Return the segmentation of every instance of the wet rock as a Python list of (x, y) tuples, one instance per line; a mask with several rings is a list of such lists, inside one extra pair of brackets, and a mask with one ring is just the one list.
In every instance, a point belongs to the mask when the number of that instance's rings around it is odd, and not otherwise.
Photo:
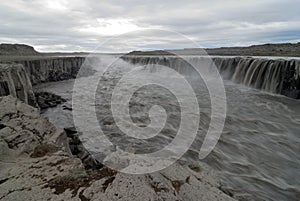
[(89, 152), (84, 146), (79, 137), (79, 133), (77, 132), (75, 127), (70, 127), (68, 128), (64, 128), (65, 131), (67, 135), (69, 143), (69, 147), (73, 155), (81, 159), (86, 169), (99, 169), (103, 167), (103, 165), (92, 156)]
[(67, 137), (71, 138), (75, 135), (78, 135), (78, 133), (75, 127), (67, 127), (69, 128), (64, 128), (65, 133), (66, 131)]
[(62, 108), (64, 110), (72, 111), (73, 110), (72, 107), (66, 106), (68, 105), (63, 105)]
[(282, 94), (288, 97), (296, 99), (300, 99), (300, 90), (295, 90), (297, 89), (293, 90), (284, 90), (283, 89)]
[(60, 104), (64, 102), (66, 102), (66, 100), (62, 98), (62, 97), (49, 92), (36, 92), (35, 95), (37, 102), (37, 103), (41, 110), (53, 107), (55, 107)]

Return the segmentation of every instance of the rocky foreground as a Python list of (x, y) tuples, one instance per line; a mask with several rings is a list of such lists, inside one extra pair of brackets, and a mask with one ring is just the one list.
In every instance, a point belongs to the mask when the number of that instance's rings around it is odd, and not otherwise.
[(0, 159), (0, 200), (12, 200), (16, 201), (20, 200), (77, 200), (81, 201), (98, 200), (174, 200), (234, 200), (232, 198), (220, 190), (220, 186), (214, 178), (214, 175), (204, 166), (175, 164), (162, 171), (145, 175), (128, 175), (114, 171), (106, 167), (102, 167), (98, 169), (87, 169), (82, 161), (76, 156), (72, 155), (69, 143), (70, 139), (64, 131), (56, 128), (45, 118), (41, 117), (38, 110), (26, 104), (11, 96), (0, 97), (0, 148), (1, 152)]

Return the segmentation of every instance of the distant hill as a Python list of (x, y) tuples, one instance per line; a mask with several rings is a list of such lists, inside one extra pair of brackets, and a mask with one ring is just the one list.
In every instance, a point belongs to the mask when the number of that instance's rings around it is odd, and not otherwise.
[[(278, 44), (272, 44), (254, 45), (247, 47), (232, 47), (210, 48), (206, 49), (196, 48), (192, 48), (169, 50), (140, 51), (134, 51), (127, 54), (130, 55), (172, 55), (176, 54), (187, 55), (203, 55), (204, 49), (209, 55), (232, 56), (281, 56), (300, 57), (300, 42), (294, 44), (290, 43)], [(0, 44), (0, 59), (1, 61), (1, 56), (6, 58), (7, 57), (16, 56), (14, 57), (27, 56), (85, 56), (89, 54), (88, 52), (83, 52), (65, 53), (61, 52), (49, 53), (39, 53), (31, 46), (23, 44)]]
[(11, 56), (22, 56), (35, 55), (39, 55), (40, 53), (38, 52), (31, 46), (23, 44), (0, 44), (0, 55)]
[(284, 43), (286, 44), (269, 44), (257, 45), (253, 45), (249, 47), (226, 47), (211, 49), (206, 49), (206, 50), (209, 54), (216, 55), (214, 54), (221, 55), (232, 55), (261, 56), (295, 56), (299, 57), (300, 55), (300, 43), (293, 44), (289, 43)]
[(172, 51), (159, 50), (155, 50), (153, 51), (133, 51), (127, 54), (128, 55), (176, 55), (170, 52)]
[(289, 43), (283, 44), (271, 44), (255, 45), (247, 47), (232, 47), (210, 48), (205, 49), (197, 48), (192, 48), (173, 50), (167, 50), (145, 51), (134, 51), (129, 53), (129, 55), (168, 55), (172, 54), (189, 55), (203, 55), (203, 49), (210, 55), (231, 56), (281, 56), (300, 57), (300, 43), (293, 44)]

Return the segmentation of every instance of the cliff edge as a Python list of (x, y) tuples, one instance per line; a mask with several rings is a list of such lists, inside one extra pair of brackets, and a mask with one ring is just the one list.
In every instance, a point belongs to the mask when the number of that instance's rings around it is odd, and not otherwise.
[(130, 200), (134, 201), (147, 200), (195, 200), (199, 201), (214, 200), (233, 201), (234, 199), (223, 192), (218, 182), (214, 179), (214, 175), (203, 166), (191, 166), (175, 164), (162, 171), (150, 174), (142, 175), (129, 175), (120, 173), (105, 167), (97, 170), (85, 169), (80, 159), (71, 155), (67, 136), (65, 132), (56, 128), (45, 118), (40, 116), (38, 110), (11, 96), (0, 97), (0, 148), (1, 152), (0, 159), (0, 200), (7, 201), (11, 200), (15, 201), (32, 200), (63, 200), (86, 201), (94, 200), (107, 201), (121, 200), (125, 201)]

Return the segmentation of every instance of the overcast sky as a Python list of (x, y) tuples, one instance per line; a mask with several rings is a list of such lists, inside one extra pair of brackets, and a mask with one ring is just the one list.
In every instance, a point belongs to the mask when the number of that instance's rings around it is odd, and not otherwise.
[(3, 0), (0, 4), (0, 43), (22, 43), (32, 45), (39, 51), (89, 51), (122, 52), (137, 49), (161, 49), (191, 47), (204, 47), (239, 46), (267, 43), (300, 42), (300, 0), (294, 0), (186, 0), (182, 1), (176, 0), (153, 0), (149, 1), (135, 0), (16, 0)]

